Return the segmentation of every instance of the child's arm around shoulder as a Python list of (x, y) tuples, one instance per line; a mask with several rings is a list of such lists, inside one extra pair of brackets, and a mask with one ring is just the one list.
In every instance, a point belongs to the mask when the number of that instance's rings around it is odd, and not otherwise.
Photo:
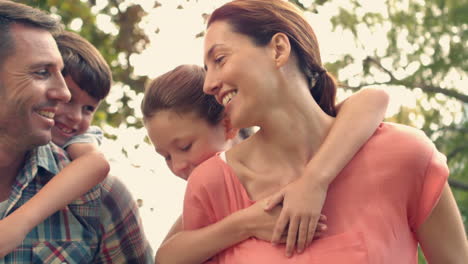
[(224, 203), (218, 204), (218, 200), (225, 201), (226, 195), (224, 186), (223, 167), (223, 162), (215, 157), (204, 162), (193, 171), (188, 180), (187, 188), (184, 199), (184, 215), (178, 219), (169, 232), (157, 252), (155, 263), (203, 263), (223, 250), (251, 237), (267, 240), (271, 237), (272, 231), (280, 212), (280, 206), (267, 213), (263, 209), (267, 200), (258, 201), (251, 206), (228, 215), (219, 220), (213, 215), (223, 215), (229, 213), (222, 209)]
[(270, 201), (267, 210), (283, 201), (283, 208), (272, 238), (272, 242), (278, 242), (287, 226), (289, 224), (286, 251), (286, 255), (292, 255), (295, 250), (300, 253), (312, 242), (319, 217), (327, 194), (328, 186), (353, 157), (361, 147), (372, 135), (383, 120), (389, 101), (389, 96), (385, 91), (378, 89), (363, 89), (351, 96), (337, 106), (338, 113), (333, 125), (320, 148), (307, 165), (301, 177), (288, 185), (276, 194)]
[[(29, 231), (57, 211), (63, 208), (72, 201), (76, 199), (105, 179), (110, 169), (109, 163), (94, 143), (74, 143), (66, 148), (73, 161), (66, 166), (56, 175), (36, 194), (27, 202), (7, 217), (0, 221), (0, 230), (2, 230), (2, 236), (0, 238), (0, 257), (6, 255), (19, 245)], [(3, 232), (8, 230), (8, 233)]]

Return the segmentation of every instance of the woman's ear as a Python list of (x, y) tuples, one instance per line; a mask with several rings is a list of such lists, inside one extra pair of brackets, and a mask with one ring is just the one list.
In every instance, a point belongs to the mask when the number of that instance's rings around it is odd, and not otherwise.
[(239, 129), (237, 129), (233, 128), (230, 121), (228, 117), (224, 117), (222, 121), (222, 124), (224, 128), (226, 140), (230, 140), (235, 138), (237, 135), (239, 131)]
[(288, 61), (291, 53), (291, 45), (289, 39), (289, 37), (285, 34), (280, 32), (273, 35), (273, 36), (270, 42), (270, 45), (273, 50), (276, 64), (277, 67), (281, 67), (285, 65)]

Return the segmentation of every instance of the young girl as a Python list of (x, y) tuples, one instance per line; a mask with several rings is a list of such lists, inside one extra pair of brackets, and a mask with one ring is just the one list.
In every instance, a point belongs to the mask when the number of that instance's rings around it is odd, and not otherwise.
[[(153, 80), (146, 90), (142, 105), (145, 126), (148, 131), (148, 135), (157, 152), (165, 158), (168, 166), (174, 174), (184, 179), (188, 178), (194, 168), (217, 153), (226, 150), (238, 141), (237, 130), (233, 129), (228, 119), (224, 117), (223, 107), (215, 101), (214, 97), (204, 94), (202, 89), (206, 72), (201, 67), (192, 65), (183, 65)], [(273, 229), (282, 210), (279, 206), (274, 206), (272, 211), (265, 211), (267, 198), (249, 207), (242, 209), (214, 224), (197, 230), (179, 232), (183, 229), (180, 218), (172, 228), (156, 255), (156, 263), (200, 263), (226, 248), (251, 237), (269, 241), (272, 237)], [(305, 172), (303, 177), (322, 174), (324, 178), (333, 178), (373, 132), (383, 118), (388, 100), (387, 94), (379, 90), (363, 90), (347, 99), (342, 105), (338, 115), (336, 124), (332, 128), (322, 151), (317, 152), (317, 156), (309, 164), (311, 169)], [(286, 242), (286, 236), (293, 232), (308, 233), (302, 229), (298, 231), (290, 230), (281, 235), (279, 242)], [(332, 148), (333, 152), (337, 149), (343, 150), (328, 160), (331, 151), (324, 148)], [(323, 231), (326, 227), (322, 222), (318, 227), (318, 231)], [(310, 241), (305, 242), (300, 246), (305, 247)], [(311, 228), (314, 233), (316, 221)], [(320, 214), (321, 204), (318, 209), (314, 208)], [(289, 254), (293, 253), (293, 249), (288, 249)], [(348, 129), (354, 126), (354, 130)]]
[[(90, 127), (90, 123), (100, 101), (108, 94), (111, 84), (111, 72), (105, 61), (96, 49), (87, 41), (78, 35), (70, 32), (64, 32), (55, 38), (64, 61), (63, 76), (72, 96), (70, 102), (59, 105), (54, 117), (55, 125), (52, 131), (52, 141), (66, 150), (72, 162), (53, 178), (34, 196), (26, 203), (0, 221), (0, 259), (18, 246), (19, 246), (29, 231), (57, 211), (68, 205), (72, 201), (78, 198), (106, 178), (110, 168), (103, 154), (99, 151), (97, 146), (101, 139), (102, 135), (101, 131), (95, 127)], [(86, 87), (79, 86), (82, 80), (88, 80)]]

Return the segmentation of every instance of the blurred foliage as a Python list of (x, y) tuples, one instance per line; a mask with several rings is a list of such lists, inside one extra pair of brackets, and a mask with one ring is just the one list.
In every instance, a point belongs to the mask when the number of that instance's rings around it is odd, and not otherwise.
[[(137, 76), (133, 74), (133, 67), (130, 62), (130, 58), (132, 54), (141, 52), (145, 48), (149, 42), (147, 35), (139, 28), (138, 24), (146, 14), (140, 5), (136, 5), (123, 0), (110, 0), (103, 8), (98, 10), (95, 0), (87, 2), (79, 0), (20, 0), (20, 2), (42, 9), (59, 16), (64, 25), (67, 30), (71, 30), (70, 26), (75, 19), (81, 20), (82, 25), (78, 33), (95, 45), (110, 65), (113, 73), (114, 83), (125, 88), (123, 94), (118, 100), (117, 107), (110, 107), (110, 104), (105, 101), (102, 102), (98, 111), (95, 116), (94, 124), (99, 124), (106, 123), (113, 126), (117, 126), (123, 123), (129, 123), (127, 117), (134, 116), (134, 110), (127, 105), (131, 97), (132, 91), (139, 93), (144, 92), (144, 85), (147, 80), (147, 76)], [(118, 30), (116, 33), (112, 32), (105, 32), (96, 25), (97, 15), (107, 17)], [(141, 121), (132, 119), (129, 126), (142, 126)]]
[[(451, 173), (449, 181), (462, 214), (466, 228), (468, 221), (468, 122), (467, 118), (468, 106), (468, 54), (466, 50), (468, 39), (468, 0), (434, 0), (414, 1), (386, 0), (385, 12), (370, 12), (366, 5), (370, 5), (369, 1), (350, 0), (348, 8), (339, 8), (339, 14), (330, 20), (334, 29), (348, 30), (354, 35), (356, 44), (367, 52), (365, 58), (346, 54), (340, 59), (326, 66), (328, 70), (332, 71), (345, 89), (358, 90), (366, 87), (379, 86), (388, 89), (405, 89), (413, 91), (420, 95), (415, 108), (402, 107), (399, 112), (388, 120), (421, 128), (435, 143), (438, 149), (446, 154)], [(360, 39), (363, 26), (370, 31), (371, 36), (378, 34), (380, 30), (387, 30), (388, 44), (384, 50), (366, 50), (369, 45)], [(360, 65), (362, 70), (360, 74), (347, 79), (340, 77), (341, 70), (349, 65)], [(303, 0), (292, 1), (299, 5), (302, 9), (317, 12), (317, 4), (326, 4), (334, 1), (317, 1), (309, 6), (302, 5)], [(425, 263), (424, 258), (420, 255), (420, 263)], [(377, 74), (386, 78), (376, 79)]]
[[(416, 107), (402, 107), (399, 112), (388, 120), (421, 128), (435, 143), (439, 150), (446, 154), (451, 171), (450, 182), (467, 227), (468, 209), (468, 87), (459, 84), (467, 85), (468, 55), (466, 50), (468, 39), (468, 0), (425, 0), (415, 1), (385, 0), (385, 9), (377, 11), (367, 8), (370, 1), (348, 0), (346, 7), (337, 4), (338, 13), (331, 20), (334, 30), (349, 31), (354, 35), (356, 47), (366, 51), (366, 56), (355, 56), (355, 54), (344, 54), (337, 60), (326, 65), (327, 69), (337, 77), (341, 84), (341, 89), (356, 90), (373, 86), (381, 86), (387, 89), (406, 89), (419, 95)], [(124, 91), (114, 107), (108, 103), (103, 103), (97, 113), (95, 123), (99, 124), (106, 123), (117, 128), (121, 123), (130, 126), (141, 127), (141, 121), (130, 118), (136, 113), (128, 104), (132, 94), (137, 94), (143, 91), (147, 77), (134, 75), (130, 59), (131, 55), (142, 51), (148, 44), (148, 38), (138, 25), (146, 13), (140, 5), (124, 0), (109, 0), (104, 7), (97, 8), (100, 1), (92, 0), (85, 2), (78, 0), (21, 0), (21, 2), (44, 9), (59, 16), (68, 30), (74, 20), (79, 19), (83, 22), (79, 33), (86, 38), (98, 48), (112, 67), (115, 83)], [(387, 43), (383, 49), (368, 49), (369, 45), (361, 37), (363, 27), (370, 31), (370, 37), (385, 30)], [(332, 4), (335, 0), (318, 0), (314, 1), (290, 0), (307, 12), (319, 13), (321, 7)], [(116, 28), (117, 32), (105, 32), (95, 24), (98, 16), (108, 17)], [(341, 73), (348, 67), (357, 65), (361, 68), (360, 73), (350, 78)], [(154, 9), (162, 5), (158, 2), (154, 1)], [(177, 8), (184, 8), (182, 2)]]

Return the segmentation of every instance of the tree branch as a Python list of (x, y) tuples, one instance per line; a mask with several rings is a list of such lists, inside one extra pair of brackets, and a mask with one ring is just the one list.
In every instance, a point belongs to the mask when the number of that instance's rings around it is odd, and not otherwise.
[(464, 191), (468, 191), (468, 184), (460, 181), (458, 181), (454, 179), (448, 179), (448, 182), (451, 187), (457, 189)]
[(378, 59), (368, 56), (364, 61), (364, 63), (370, 63), (375, 65), (379, 69), (389, 75), (391, 81), (385, 82), (381, 82), (362, 84), (358, 86), (349, 86), (344, 84), (340, 84), (341, 87), (348, 89), (354, 90), (358, 90), (362, 88), (374, 85), (402, 85), (410, 89), (420, 88), (422, 90), (427, 93), (440, 93), (459, 100), (465, 103), (468, 103), (468, 95), (464, 94), (453, 89), (446, 89), (439, 87), (424, 84), (420, 83), (406, 83), (402, 80), (398, 80), (393, 74), (392, 71), (384, 67)]
[(451, 160), (454, 157), (461, 152), (462, 152), (468, 148), (468, 145), (464, 144), (466, 145), (462, 145), (454, 149), (448, 154), (447, 155), (447, 160)]
[(465, 103), (468, 103), (468, 95), (464, 94), (461, 93), (453, 89), (446, 89), (439, 87), (432, 86), (420, 84), (415, 87), (416, 88), (417, 87), (421, 89), (426, 92), (431, 93), (441, 93), (447, 95), (447, 96), (455, 98)]

